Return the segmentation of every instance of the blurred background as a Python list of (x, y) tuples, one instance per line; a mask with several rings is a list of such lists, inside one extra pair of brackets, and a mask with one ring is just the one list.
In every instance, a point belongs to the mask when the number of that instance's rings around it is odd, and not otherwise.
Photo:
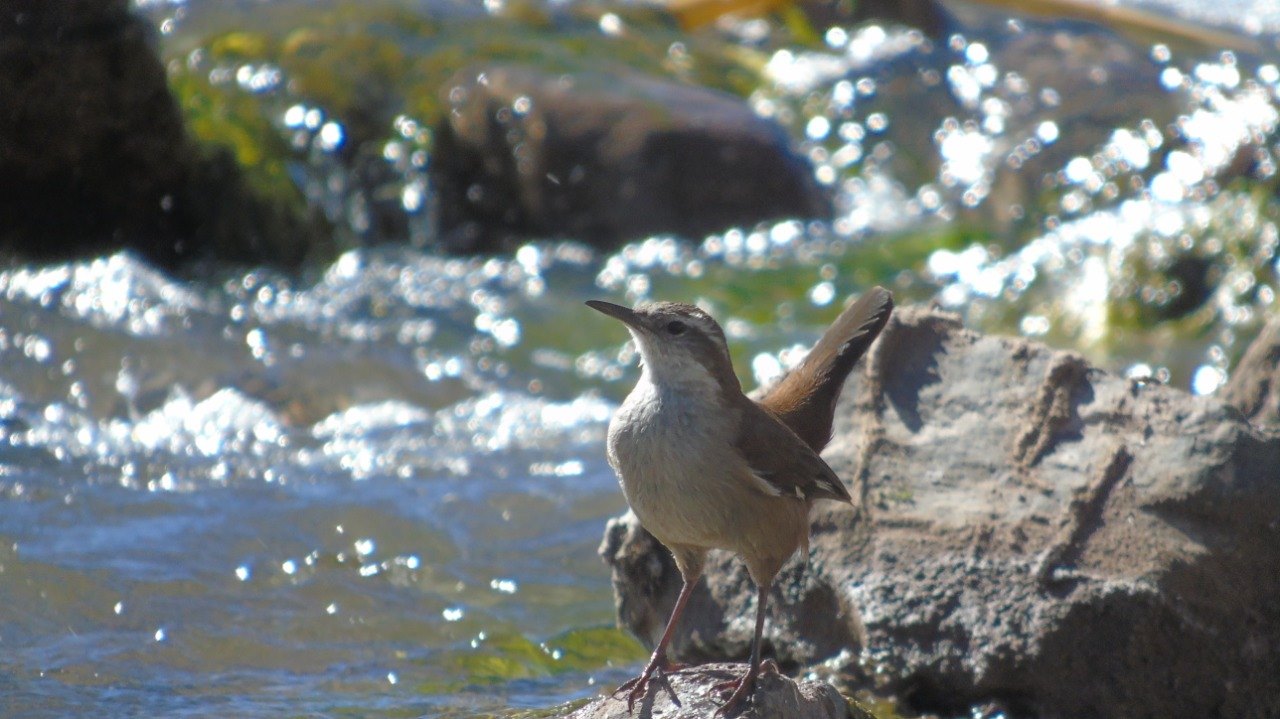
[(645, 650), (614, 626), (609, 574), (595, 554), (606, 519), (626, 508), (602, 453), (607, 419), (637, 376), (623, 329), (581, 305), (585, 299), (698, 301), (723, 322), (747, 386), (778, 376), (818, 335), (850, 296), (882, 283), (903, 303), (938, 302), (979, 331), (1027, 336), (1080, 352), (1101, 368), (1206, 395), (1222, 392), (1243, 349), (1278, 308), (1278, 8), (1263, 0), (1156, 0), (939, 3), (927, 0), (670, 0), (670, 5), (572, 0), (1, 0), (0, 5), (0, 627), (0, 714), (7, 716), (535, 716), (617, 685), (637, 670)]

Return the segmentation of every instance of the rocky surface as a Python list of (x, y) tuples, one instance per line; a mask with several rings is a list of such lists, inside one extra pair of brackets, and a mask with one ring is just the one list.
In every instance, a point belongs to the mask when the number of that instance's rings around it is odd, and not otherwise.
[[(914, 709), (959, 714), (980, 703), (1025, 716), (1274, 716), (1280, 712), (1280, 571), (1280, 434), (1253, 427), (1225, 403), (1152, 384), (1136, 383), (1091, 367), (1081, 357), (1021, 339), (981, 336), (944, 313), (910, 307), (896, 314), (860, 371), (846, 385), (832, 443), (824, 455), (862, 501), (857, 508), (822, 502), (813, 512), (813, 547), (806, 567), (795, 561), (779, 579), (767, 629), (767, 652), (792, 669), (846, 652), (849, 683), (894, 694)], [(613, 568), (621, 621), (651, 644), (680, 583), (665, 553), (629, 516), (611, 523), (601, 551)], [(715, 553), (707, 581), (694, 598), (673, 648), (677, 657), (695, 661), (745, 655), (750, 636), (750, 583), (736, 558)]]
[(1223, 391), (1222, 400), (1240, 409), (1255, 424), (1280, 425), (1280, 319), (1272, 319), (1250, 345), (1239, 363), (1233, 371), (1229, 382)]
[(820, 218), (831, 215), (830, 199), (813, 178), (812, 166), (792, 152), (787, 134), (780, 127), (755, 115), (741, 99), (726, 94), (621, 70), (560, 75), (514, 65), (489, 65), (460, 71), (441, 91), (448, 109), (437, 127), (431, 172), (438, 195), (442, 240), (453, 251), (484, 251), (523, 236), (568, 236), (606, 247), (655, 233), (671, 233), (696, 238), (732, 226), (783, 217)]
[[(741, 677), (743, 665), (711, 664), (681, 670), (671, 674), (669, 685), (659, 684), (650, 691), (644, 700), (636, 703), (634, 713), (629, 712), (625, 696), (602, 697), (570, 714), (568, 719), (649, 719), (656, 716), (665, 719), (706, 719), (715, 715), (724, 700), (715, 691), (715, 685)], [(763, 673), (759, 678), (753, 704), (736, 717), (743, 719), (875, 719), (855, 703), (847, 702), (835, 688), (828, 684), (816, 681), (797, 682), (778, 673)]]

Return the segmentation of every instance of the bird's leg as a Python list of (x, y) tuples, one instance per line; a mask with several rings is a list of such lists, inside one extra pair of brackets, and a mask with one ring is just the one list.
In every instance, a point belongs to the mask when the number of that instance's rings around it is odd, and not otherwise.
[[(634, 703), (646, 695), (650, 681), (656, 673), (666, 684), (665, 673), (673, 668), (668, 661), (666, 651), (672, 638), (679, 618), (683, 611), (698, 577), (694, 577), (685, 579), (665, 629), (646, 667), (639, 676), (623, 684), (613, 693), (616, 695), (627, 691), (628, 713), (632, 712)], [(678, 707), (679, 701), (668, 683), (667, 688), (671, 695)]]
[(762, 635), (768, 595), (771, 583), (758, 585), (757, 615), (754, 635), (747, 672), (740, 680), (726, 682), (715, 687), (715, 691), (727, 691), (731, 689), (732, 693), (726, 702), (715, 714), (719, 717), (729, 717), (736, 714), (745, 700), (752, 696), (761, 665), (760, 659)]

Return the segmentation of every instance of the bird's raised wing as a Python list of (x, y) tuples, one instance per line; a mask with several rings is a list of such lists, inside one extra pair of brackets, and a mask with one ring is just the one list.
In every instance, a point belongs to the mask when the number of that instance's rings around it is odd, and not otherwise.
[(846, 377), (887, 323), (894, 305), (891, 292), (875, 286), (843, 312), (821, 337), (801, 363), (764, 391), (759, 403), (774, 414), (815, 452), (819, 452), (830, 442), (835, 404)]

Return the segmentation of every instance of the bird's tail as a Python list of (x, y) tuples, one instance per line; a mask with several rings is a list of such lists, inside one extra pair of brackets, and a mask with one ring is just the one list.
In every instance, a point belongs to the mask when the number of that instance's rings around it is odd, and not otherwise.
[(758, 402), (771, 411), (816, 452), (820, 452), (831, 439), (835, 405), (847, 376), (887, 323), (894, 305), (892, 295), (889, 291), (877, 286), (868, 291), (857, 301), (844, 310), (813, 347), (803, 361), (767, 390)]

